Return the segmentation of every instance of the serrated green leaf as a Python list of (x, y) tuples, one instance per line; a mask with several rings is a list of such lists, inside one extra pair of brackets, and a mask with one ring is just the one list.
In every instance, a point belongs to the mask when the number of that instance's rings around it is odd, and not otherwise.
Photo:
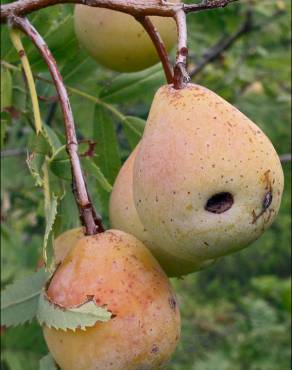
[(45, 156), (41, 154), (33, 153), (31, 153), (28, 157), (26, 161), (26, 162), (28, 166), (29, 170), (35, 181), (35, 185), (40, 187), (43, 186), (43, 177), (41, 173), (41, 169), (45, 159)]
[(126, 116), (124, 120), (122, 121), (124, 129), (125, 134), (130, 145), (131, 149), (134, 149), (140, 140), (142, 136), (145, 127), (146, 121), (138, 117), (130, 116)]
[(102, 172), (109, 182), (113, 183), (121, 165), (121, 162), (119, 150), (117, 137), (112, 119), (106, 111), (101, 106), (96, 106), (95, 113), (95, 121), (93, 130), (94, 132), (94, 140), (97, 144), (95, 149), (97, 155), (96, 160), (97, 165), (99, 166)]
[(57, 370), (57, 367), (55, 362), (53, 358), (49, 352), (47, 355), (42, 358), (41, 357), (40, 363), (39, 370)]
[(127, 73), (121, 74), (117, 77), (111, 82), (110, 86), (106, 87), (101, 91), (100, 96), (104, 101), (112, 103), (116, 103), (129, 102), (130, 99), (135, 98), (142, 98), (145, 93), (145, 91), (157, 89), (160, 86), (165, 83), (165, 78), (161, 64), (158, 64), (145, 70), (133, 73)]
[(9, 107), (12, 105), (12, 79), (10, 71), (8, 69), (1, 66), (1, 112), (4, 108)]
[(29, 139), (28, 148), (29, 152), (37, 153), (40, 154), (47, 155), (50, 153), (51, 147), (47, 140), (41, 132), (39, 135), (34, 134), (36, 133), (34, 132), (32, 133), (31, 134)]
[(71, 168), (69, 159), (64, 159), (62, 160), (53, 160), (49, 162), (50, 169), (54, 174), (56, 176), (64, 180), (71, 181), (72, 179)]
[(38, 136), (34, 133), (31, 134), (29, 142), (29, 149), (31, 152), (40, 153), (44, 155), (49, 155), (49, 156), (53, 155), (62, 148), (62, 145), (57, 135), (56, 134), (50, 127), (43, 123), (43, 130)]
[(83, 167), (85, 171), (87, 171), (89, 175), (93, 176), (97, 181), (101, 188), (108, 192), (111, 192), (112, 188), (112, 186), (106, 178), (99, 167), (95, 164), (91, 158), (82, 158), (82, 167)]
[(87, 302), (77, 307), (65, 309), (51, 303), (47, 298), (44, 292), (39, 296), (39, 305), (37, 317), (41, 325), (45, 324), (49, 327), (66, 331), (69, 329), (75, 331), (76, 329), (80, 329), (84, 330), (88, 327), (94, 326), (96, 322), (100, 321), (103, 322), (109, 321), (111, 317), (111, 313), (104, 308), (103, 307), (99, 307), (92, 301)]
[(53, 229), (57, 214), (57, 210), (59, 199), (59, 197), (54, 194), (53, 193), (50, 202), (50, 203), (46, 209), (45, 208), (46, 227), (43, 242), (43, 254), (45, 262), (49, 269), (49, 270), (53, 268), (53, 258), (54, 254), (53, 249)]
[(43, 123), (43, 134), (50, 146), (52, 150), (52, 153), (54, 153), (59, 149), (63, 146), (62, 145), (58, 137), (54, 131), (47, 125)]
[(28, 321), (31, 321), (37, 313), (39, 297), (41, 290), (44, 284), (49, 277), (49, 273), (42, 268), (35, 273), (15, 282), (7, 287), (1, 294), (1, 324), (7, 326), (13, 326), (20, 325)]

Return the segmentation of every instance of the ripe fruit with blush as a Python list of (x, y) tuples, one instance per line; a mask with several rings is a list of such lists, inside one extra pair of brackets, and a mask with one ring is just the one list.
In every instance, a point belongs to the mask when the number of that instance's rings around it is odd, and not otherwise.
[(201, 86), (189, 84), (184, 89), (176, 90), (170, 85), (161, 87), (155, 96), (142, 139), (139, 146), (134, 164), (133, 184), (134, 202), (141, 222), (153, 243), (172, 255), (195, 263), (220, 257), (243, 248), (259, 237), (271, 224), (278, 213), (283, 189), (283, 173), (278, 156), (272, 144), (259, 127), (251, 121), (237, 109), (213, 92)]
[[(99, 63), (111, 69), (121, 72), (132, 72), (142, 70), (159, 62), (159, 58), (155, 48), (149, 36), (142, 26), (130, 15), (120, 12), (106, 9), (90, 7), (83, 5), (76, 5), (74, 17), (76, 35), (79, 41), (93, 58)], [(177, 34), (175, 22), (171, 17), (149, 17), (161, 36), (168, 51), (175, 45)], [(172, 0), (170, 2), (177, 3), (180, 1)]]
[(54, 274), (47, 290), (48, 297), (55, 303), (67, 308), (77, 306), (87, 301), (88, 296), (92, 296), (97, 305), (101, 306), (106, 305), (107, 309), (112, 312), (113, 316), (108, 322), (99, 322), (84, 331), (78, 329), (74, 332), (70, 330), (64, 331), (44, 327), (44, 335), (48, 346), (54, 358), (62, 370), (117, 370), (162, 369), (174, 350), (180, 335), (180, 317), (174, 293), (166, 276), (155, 259), (144, 245), (134, 237), (121, 231), (111, 230), (92, 236), (85, 236), (78, 240), (74, 247)]

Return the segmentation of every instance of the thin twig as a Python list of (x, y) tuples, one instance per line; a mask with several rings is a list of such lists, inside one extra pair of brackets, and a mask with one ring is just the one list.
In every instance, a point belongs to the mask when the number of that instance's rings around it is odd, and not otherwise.
[(167, 81), (170, 85), (173, 81), (173, 75), (168, 56), (164, 43), (160, 35), (151, 21), (149, 17), (143, 17), (136, 17), (136, 20), (140, 22), (141, 24), (145, 29), (149, 35), (156, 49), (162, 64), (166, 78)]
[(174, 75), (173, 84), (175, 89), (180, 89), (184, 88), (186, 84), (190, 79), (187, 72), (186, 67), (186, 62), (188, 53), (187, 42), (187, 33), (186, 16), (183, 10), (178, 10), (175, 15), (175, 19), (177, 26), (178, 40), (177, 45), (177, 49), (176, 62), (174, 68)]
[(237, 0), (204, 0), (199, 3), (195, 4), (184, 4), (183, 9), (186, 14), (192, 12), (217, 8), (222, 8), (234, 2), (239, 1)]
[(257, 24), (253, 24), (252, 11), (250, 8), (246, 14), (245, 20), (235, 33), (227, 37), (225, 36), (222, 38), (213, 46), (205, 52), (202, 59), (189, 73), (190, 77), (193, 77), (200, 73), (208, 64), (214, 61), (219, 58), (222, 53), (227, 50), (238, 40), (242, 37), (252, 32), (259, 31), (268, 26), (279, 17), (287, 13), (282, 10), (276, 12), (272, 15), (265, 21)]
[(74, 122), (68, 95), (61, 76), (55, 61), (42, 37), (38, 34), (37, 30), (33, 27), (27, 19), (12, 16), (10, 20), (12, 24), (24, 32), (32, 41), (39, 51), (47, 65), (55, 85), (58, 95), (64, 119), (65, 130), (67, 143), (67, 150), (70, 160), (72, 172), (72, 177), (76, 184), (76, 200), (81, 216), (83, 223), (86, 228), (86, 234), (91, 235), (104, 230), (101, 224), (95, 224), (93, 207), (89, 199), (84, 178), (82, 171), (78, 154), (78, 144), (76, 136)]
[(190, 77), (194, 77), (208, 64), (212, 62), (218, 58), (221, 54), (232, 46), (235, 41), (252, 30), (252, 12), (249, 10), (246, 15), (245, 21), (243, 23), (236, 32), (228, 37), (224, 37), (218, 41), (215, 45), (205, 52), (202, 59), (189, 73)]
[(281, 163), (284, 163), (291, 162), (292, 158), (291, 157), (291, 153), (285, 153), (287, 154), (283, 154), (279, 156)]

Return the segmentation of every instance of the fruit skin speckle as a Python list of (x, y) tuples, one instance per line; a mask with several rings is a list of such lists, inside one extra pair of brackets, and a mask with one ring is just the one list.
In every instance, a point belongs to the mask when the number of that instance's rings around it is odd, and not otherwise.
[[(135, 236), (145, 244), (156, 258), (169, 277), (181, 276), (204, 268), (214, 263), (214, 259), (194, 262), (180, 258), (180, 256), (174, 256), (168, 252), (166, 248), (155, 244), (148, 231), (142, 224), (134, 203), (133, 192), (133, 166), (139, 146), (139, 143), (138, 145), (123, 165), (115, 181), (111, 195), (109, 205), (109, 213), (111, 225), (113, 228), (122, 230)], [(173, 196), (177, 196), (177, 190), (171, 192)], [(189, 212), (192, 210), (192, 204), (188, 204)], [(186, 197), (190, 196), (192, 192), (188, 191)], [(160, 223), (164, 224), (166, 222), (162, 219)], [(155, 196), (155, 201), (159, 199)]]
[(93, 327), (86, 330), (64, 331), (43, 327), (44, 335), (50, 351), (62, 370), (137, 370), (144, 368), (156, 370), (161, 368), (167, 362), (175, 348), (180, 335), (180, 318), (178, 306), (170, 307), (169, 299), (174, 299), (174, 293), (166, 276), (155, 259), (144, 245), (134, 237), (121, 231), (115, 230), (110, 230), (94, 236), (85, 236), (77, 241), (54, 275), (48, 288), (47, 294), (53, 301), (67, 307), (83, 304), (90, 295), (100, 305), (105, 305), (114, 315), (110, 321), (105, 323), (98, 323)]
[[(284, 180), (280, 160), (271, 142), (259, 128), (238, 110), (213, 92), (199, 85), (190, 84), (184, 89), (176, 90), (170, 85), (162, 86), (155, 95), (144, 132), (136, 154), (132, 181), (135, 207), (142, 225), (147, 231), (148, 237), (152, 244), (153, 254), (165, 253), (194, 264), (194, 272), (200, 263), (218, 258), (244, 248), (260, 236), (263, 231), (271, 225), (277, 214), (280, 206)], [(234, 200), (231, 207), (223, 207), (225, 211), (217, 214), (209, 212), (205, 207), (209, 199), (219, 193), (230, 193)], [(176, 195), (172, 194), (171, 189), (176, 189)], [(154, 192), (159, 202), (154, 201)], [(270, 190), (272, 196), (265, 197)], [(262, 209), (268, 205), (267, 211)], [(208, 249), (204, 243), (208, 242)], [(159, 250), (155, 252), (154, 246)]]

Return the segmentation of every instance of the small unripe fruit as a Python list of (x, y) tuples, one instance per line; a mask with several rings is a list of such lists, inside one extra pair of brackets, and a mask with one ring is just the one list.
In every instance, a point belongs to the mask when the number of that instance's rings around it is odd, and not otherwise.
[(111, 225), (112, 227), (129, 233), (133, 235), (143, 242), (151, 251), (158, 261), (168, 276), (172, 277), (176, 276), (176, 277), (188, 274), (188, 273), (200, 270), (214, 263), (216, 260), (201, 261), (203, 262), (196, 261), (196, 262), (185, 260), (179, 256), (172, 255), (168, 252), (167, 247), (163, 248), (158, 246), (152, 241), (151, 236), (144, 227), (141, 222), (134, 203), (133, 192), (133, 167), (139, 145), (138, 145), (123, 165), (120, 170), (113, 187), (109, 204), (109, 214)]
[[(76, 5), (74, 17), (75, 25), (75, 31), (78, 39), (91, 56), (98, 62), (108, 68), (121, 72), (132, 72), (142, 70), (159, 62), (159, 58), (155, 48), (149, 36), (140, 23), (131, 16), (124, 13), (107, 9), (97, 8), (81, 5)], [(150, 18), (163, 40), (168, 51), (174, 46), (177, 36), (176, 26), (174, 20), (168, 17), (155, 17)], [(173, 4), (180, 1), (172, 0)]]
[(283, 189), (283, 173), (278, 155), (269, 140), (259, 128), (238, 110), (213, 92), (199, 85), (189, 84), (184, 89), (176, 90), (170, 85), (161, 87), (155, 96), (134, 164), (133, 187), (135, 205), (142, 224), (146, 229), (155, 245), (165, 249), (171, 254), (190, 261), (199, 261), (213, 259), (236, 251), (246, 246), (261, 235), (264, 230), (270, 226), (278, 213)]
[(74, 247), (54, 274), (47, 291), (49, 298), (55, 303), (67, 308), (79, 305), (87, 301), (88, 296), (92, 296), (97, 305), (101, 306), (106, 305), (107, 309), (112, 312), (113, 316), (108, 322), (99, 322), (84, 331), (78, 329), (74, 332), (70, 330), (64, 331), (44, 327), (44, 335), (48, 346), (54, 358), (62, 370), (137, 370), (144, 369), (155, 370), (162, 369), (174, 350), (180, 335), (180, 318), (175, 296), (167, 278), (157, 262), (145, 246), (134, 237), (121, 231), (111, 230), (92, 236), (85, 236), (78, 240)]

